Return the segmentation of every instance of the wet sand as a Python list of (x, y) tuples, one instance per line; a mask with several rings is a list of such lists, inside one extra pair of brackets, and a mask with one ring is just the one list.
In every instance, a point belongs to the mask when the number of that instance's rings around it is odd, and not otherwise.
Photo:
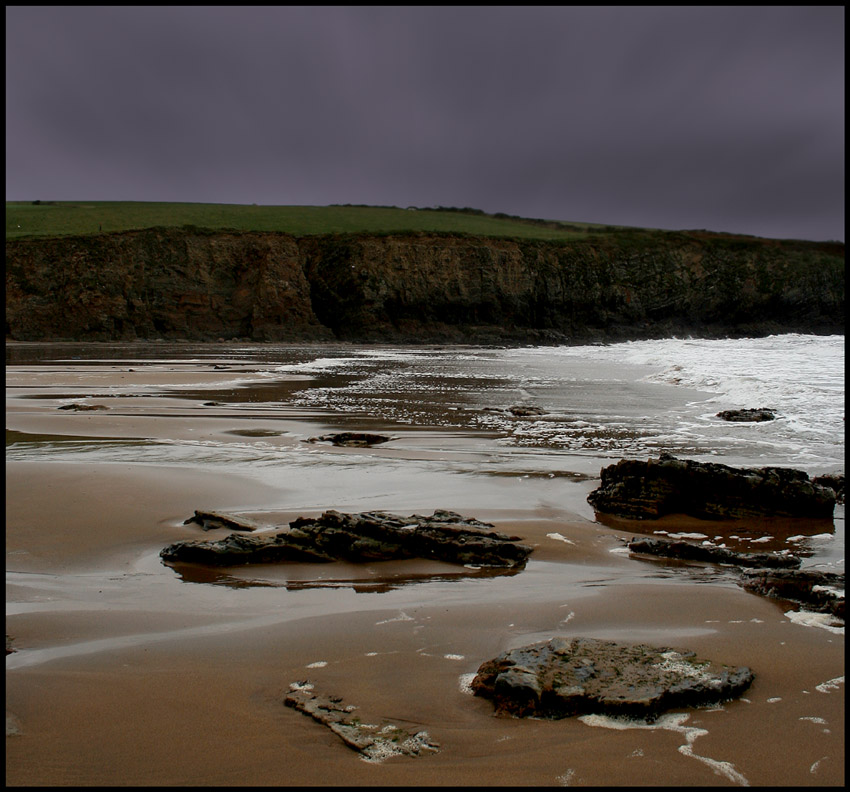
[[(388, 785), (835, 786), (844, 784), (844, 633), (793, 622), (779, 603), (746, 593), (727, 568), (641, 560), (622, 551), (630, 529), (597, 523), (584, 498), (598, 483), (582, 475), (532, 476), (498, 467), (491, 437), (463, 432), (358, 422), (367, 431), (384, 430), (398, 439), (391, 446), (341, 450), (303, 440), (351, 426), (357, 419), (264, 404), (205, 407), (202, 389), (195, 398), (147, 395), (168, 384), (214, 386), (233, 372), (210, 372), (211, 366), (110, 367), (74, 366), (11, 367), (7, 372), (7, 428), (43, 445), (46, 455), (7, 454), (7, 631), (17, 651), (7, 656), (6, 785), (384, 786)], [(663, 718), (655, 728), (614, 728), (575, 718), (554, 722), (493, 717), (491, 704), (463, 690), (478, 665), (502, 651), (556, 635), (639, 641), (691, 650), (709, 659), (753, 668), (756, 682), (741, 700), (688, 712), (687, 719)], [(175, 540), (217, 537), (183, 521), (200, 507), (235, 512), (272, 526), (328, 508), (351, 511), (381, 508), (406, 514), (449, 508), (521, 536), (536, 549), (519, 574), (486, 575), (430, 562), (235, 568), (213, 582), (198, 582), (159, 563), (158, 550)], [(437, 754), (367, 763), (328, 730), (282, 703), (290, 684), (305, 680), (357, 707), (363, 720), (425, 730), (442, 748)], [(259, 450), (256, 464), (157, 460), (157, 446), (110, 445), (99, 438), (185, 443), (199, 455)], [(58, 411), (68, 397), (109, 407), (101, 412)], [(281, 432), (264, 438), (233, 434), (249, 428)], [(140, 392), (118, 393), (129, 373)], [(56, 444), (50, 437), (89, 438)], [(264, 442), (278, 454), (263, 458)]]

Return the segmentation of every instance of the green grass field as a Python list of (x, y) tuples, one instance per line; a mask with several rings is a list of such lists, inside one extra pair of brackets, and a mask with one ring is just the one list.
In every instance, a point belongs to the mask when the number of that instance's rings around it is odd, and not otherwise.
[(434, 232), (459, 233), (482, 236), (551, 240), (574, 239), (614, 228), (595, 224), (532, 220), (502, 215), (490, 215), (474, 210), (444, 210), (338, 205), (324, 207), (142, 202), (42, 202), (6, 202), (6, 238), (98, 234), (156, 227), (180, 227), (187, 225), (214, 230), (286, 232), (297, 236), (342, 233)]

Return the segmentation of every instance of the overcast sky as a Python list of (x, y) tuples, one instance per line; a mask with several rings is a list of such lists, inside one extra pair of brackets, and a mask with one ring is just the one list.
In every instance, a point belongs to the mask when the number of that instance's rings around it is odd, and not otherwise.
[(484, 6), (26, 7), (6, 8), (6, 200), (127, 200), (299, 205), (358, 204), (468, 207), (529, 217), (676, 229), (703, 228), (781, 238), (844, 240), (844, 10), (843, 6), (667, 7)]

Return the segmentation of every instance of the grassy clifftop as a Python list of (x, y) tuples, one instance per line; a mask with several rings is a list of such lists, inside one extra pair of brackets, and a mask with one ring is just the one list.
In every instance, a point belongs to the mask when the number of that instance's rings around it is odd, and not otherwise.
[(53, 236), (77, 236), (154, 228), (179, 228), (187, 226), (212, 230), (278, 232), (301, 236), (347, 233), (404, 233), (408, 232), (453, 233), (492, 237), (503, 237), (548, 240), (573, 239), (614, 228), (596, 224), (527, 219), (501, 214), (486, 214), (480, 210), (449, 208), (406, 208), (342, 205), (325, 206), (271, 206), (220, 204), (134, 202), (38, 202), (6, 202), (6, 239)]

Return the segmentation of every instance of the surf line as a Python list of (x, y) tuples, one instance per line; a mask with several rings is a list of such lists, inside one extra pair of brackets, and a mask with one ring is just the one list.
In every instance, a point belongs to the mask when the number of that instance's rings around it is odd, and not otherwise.
[(685, 756), (696, 759), (710, 767), (716, 774), (724, 776), (730, 781), (742, 786), (749, 786), (749, 782), (731, 763), (706, 757), (696, 754), (693, 750), (693, 744), (696, 739), (707, 734), (707, 730), (694, 727), (688, 727), (684, 725), (691, 715), (687, 713), (674, 713), (661, 716), (654, 724), (648, 724), (640, 721), (601, 715), (589, 715), (579, 716), (579, 720), (587, 725), (622, 730), (633, 728), (646, 729), (664, 729), (684, 734), (686, 743), (678, 747), (678, 751)]

